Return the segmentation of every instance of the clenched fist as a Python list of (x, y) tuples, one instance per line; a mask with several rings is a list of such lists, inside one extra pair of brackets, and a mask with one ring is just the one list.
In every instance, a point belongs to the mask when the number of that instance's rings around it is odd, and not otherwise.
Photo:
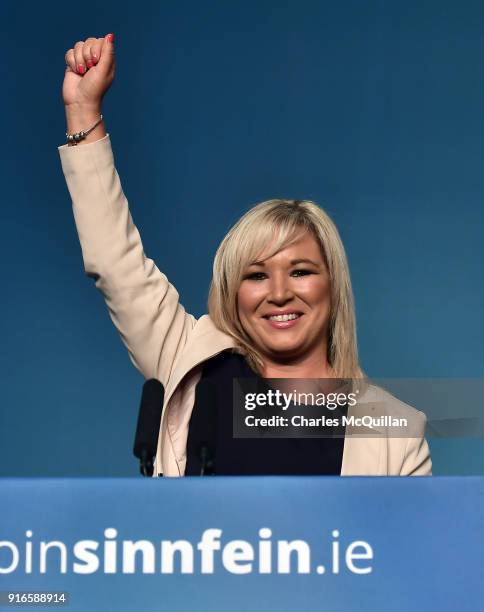
[(65, 106), (73, 106), (100, 107), (104, 95), (111, 85), (114, 79), (115, 70), (114, 51), (114, 34), (109, 34), (103, 38), (89, 38), (84, 41), (77, 42), (73, 48), (68, 50), (65, 55), (66, 67), (62, 92)]

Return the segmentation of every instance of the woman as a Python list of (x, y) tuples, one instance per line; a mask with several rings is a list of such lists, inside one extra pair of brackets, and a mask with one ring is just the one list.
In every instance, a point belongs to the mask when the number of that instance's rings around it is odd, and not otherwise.
[[(201, 409), (202, 379), (214, 382), (221, 402), (228, 401), (233, 377), (308, 379), (362, 377), (357, 357), (353, 301), (345, 254), (335, 226), (321, 208), (308, 201), (271, 200), (252, 208), (234, 227), (224, 239), (216, 255), (209, 299), (209, 314), (197, 320), (186, 312), (179, 302), (177, 292), (151, 260), (146, 258), (114, 165), (110, 141), (100, 115), (102, 99), (115, 77), (114, 35), (107, 35), (104, 39), (88, 38), (67, 51), (63, 95), (66, 111), (68, 144), (58, 148), (71, 197), (87, 275), (95, 279), (96, 286), (104, 295), (111, 316), (135, 366), (147, 378), (158, 378), (165, 387), (165, 402), (160, 429), (155, 474), (174, 476), (198, 473), (197, 456), (192, 432), (207, 426), (207, 413)], [(228, 409), (217, 413), (217, 473), (232, 474), (263, 473), (315, 473), (352, 475), (430, 475), (431, 461), (424, 436), (425, 416), (375, 387), (368, 387), (359, 403), (360, 407), (384, 403), (392, 412), (412, 419), (413, 437), (390, 437), (383, 427), (371, 437), (358, 437), (347, 430), (344, 439), (256, 440), (233, 439)]]

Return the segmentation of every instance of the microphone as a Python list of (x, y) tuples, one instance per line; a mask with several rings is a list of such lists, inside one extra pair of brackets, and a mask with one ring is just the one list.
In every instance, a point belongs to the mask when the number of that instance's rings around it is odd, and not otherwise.
[(140, 460), (140, 471), (143, 476), (152, 476), (154, 467), (153, 464), (153, 459), (156, 454), (157, 444), (164, 398), (164, 388), (160, 381), (156, 379), (148, 379), (143, 386), (133, 450), (134, 455)]
[(193, 451), (200, 463), (200, 476), (215, 475), (215, 460), (217, 425), (217, 414), (216, 391), (214, 385), (210, 380), (202, 378), (197, 385), (196, 390), (196, 397), (195, 404), (196, 408), (193, 412), (190, 421), (187, 445), (194, 450)]

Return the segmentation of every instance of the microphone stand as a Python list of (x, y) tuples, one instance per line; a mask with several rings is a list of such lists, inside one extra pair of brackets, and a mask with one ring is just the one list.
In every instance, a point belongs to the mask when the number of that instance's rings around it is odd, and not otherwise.
[(213, 453), (206, 444), (201, 447), (200, 453), (201, 467), (200, 476), (215, 476), (215, 469)]

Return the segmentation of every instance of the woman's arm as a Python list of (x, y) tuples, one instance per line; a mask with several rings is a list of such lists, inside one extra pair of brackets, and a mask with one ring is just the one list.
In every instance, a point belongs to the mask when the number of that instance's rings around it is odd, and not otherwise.
[[(106, 301), (111, 318), (116, 326), (134, 364), (145, 378), (157, 377), (166, 386), (174, 363), (196, 321), (194, 317), (187, 314), (179, 302), (177, 291), (145, 254), (139, 233), (133, 221), (114, 162), (109, 135), (104, 132), (104, 125), (94, 139), (82, 141), (76, 146), (60, 146), (59, 152), (66, 181), (71, 196), (75, 221), (81, 245), (86, 274), (95, 280), (96, 287), (101, 291)], [(101, 108), (102, 96), (109, 86), (110, 62), (114, 61), (109, 46), (113, 44), (103, 39), (98, 48), (93, 42), (90, 49), (99, 48), (100, 61), (83, 76), (74, 73), (70, 64), (65, 76), (71, 73), (77, 78), (77, 89), (75, 94), (64, 84), (64, 102), (67, 94), (66, 113), (69, 133), (90, 126), (83, 123), (97, 107)], [(87, 87), (86, 91), (95, 91), (97, 98), (80, 98), (79, 89), (84, 80), (99, 67), (103, 68), (105, 77), (98, 89)], [(86, 62), (85, 50), (80, 49)]]

